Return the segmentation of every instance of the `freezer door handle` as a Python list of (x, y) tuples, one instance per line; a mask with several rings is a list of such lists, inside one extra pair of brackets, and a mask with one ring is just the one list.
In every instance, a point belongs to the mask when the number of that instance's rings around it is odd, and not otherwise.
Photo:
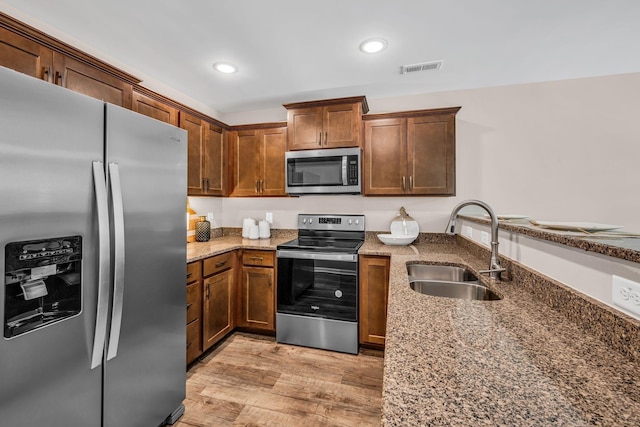
[(91, 365), (91, 370), (101, 365), (103, 357), (107, 323), (108, 311), (110, 256), (110, 241), (107, 192), (106, 187), (106, 180), (104, 170), (104, 166), (102, 162), (96, 161), (92, 163), (93, 171), (93, 176), (98, 224), (98, 293), (96, 313), (96, 320)]
[(123, 305), (124, 289), (125, 247), (124, 218), (122, 192), (118, 164), (114, 163), (109, 163), (109, 175), (112, 206), (113, 209), (112, 214), (114, 229), (114, 286), (110, 333), (108, 344), (107, 360), (110, 360), (117, 356), (121, 327)]

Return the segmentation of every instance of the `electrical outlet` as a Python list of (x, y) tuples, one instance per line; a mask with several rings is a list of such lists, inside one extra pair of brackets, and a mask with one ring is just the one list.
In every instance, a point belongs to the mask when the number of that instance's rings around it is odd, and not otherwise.
[(612, 300), (614, 304), (636, 314), (640, 315), (640, 283), (635, 282), (628, 279), (613, 275), (612, 278)]
[(470, 226), (465, 226), (463, 227), (464, 231), (464, 235), (467, 237), (472, 238), (473, 236), (473, 228)]
[(489, 246), (489, 233), (484, 231), (482, 231), (481, 234), (481, 242), (486, 245)]
[(271, 224), (273, 223), (273, 213), (271, 212), (267, 212), (265, 216), (265, 220)]

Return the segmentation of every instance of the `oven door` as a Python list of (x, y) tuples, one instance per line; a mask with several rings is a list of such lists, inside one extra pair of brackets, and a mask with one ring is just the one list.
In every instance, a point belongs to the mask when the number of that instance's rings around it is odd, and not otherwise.
[(294, 250), (277, 250), (278, 273), (277, 292), (277, 313), (357, 322), (358, 286), (358, 269), (357, 254), (316, 252), (292, 249)]

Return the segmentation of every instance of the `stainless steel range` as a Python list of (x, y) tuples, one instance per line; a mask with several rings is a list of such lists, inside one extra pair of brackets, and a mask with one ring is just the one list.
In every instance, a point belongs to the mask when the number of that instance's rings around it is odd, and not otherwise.
[(365, 232), (365, 215), (321, 215), (299, 214), (298, 219), (298, 238), (277, 247), (278, 276), (277, 293), (276, 340), (280, 342), (356, 354), (358, 353), (358, 249), (363, 245)]

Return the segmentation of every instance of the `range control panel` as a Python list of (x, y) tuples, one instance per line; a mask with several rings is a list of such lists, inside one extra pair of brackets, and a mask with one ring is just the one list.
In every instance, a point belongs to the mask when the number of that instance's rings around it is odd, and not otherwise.
[(365, 231), (365, 215), (353, 215), (349, 214), (341, 215), (304, 214), (303, 214), (298, 214), (298, 229), (307, 230), (321, 230), (344, 231)]

